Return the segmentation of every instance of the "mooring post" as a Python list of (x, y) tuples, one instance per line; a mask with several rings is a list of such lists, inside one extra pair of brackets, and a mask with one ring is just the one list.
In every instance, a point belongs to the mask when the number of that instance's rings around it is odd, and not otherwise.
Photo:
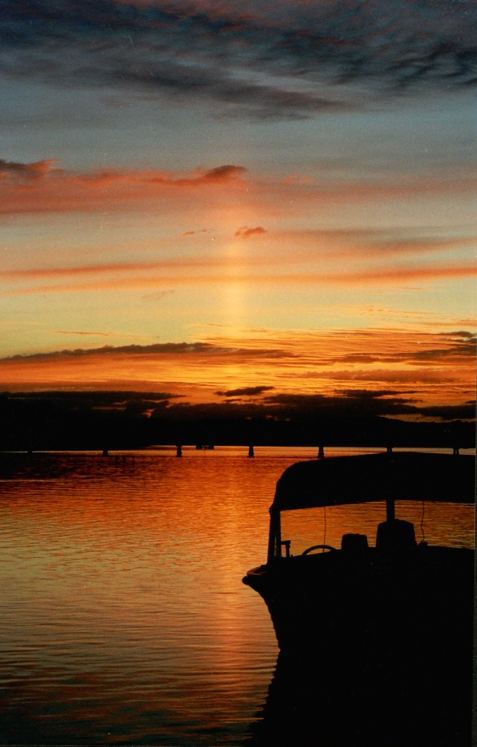
[(318, 447), (318, 451), (317, 456), (320, 460), (321, 459), (325, 458), (325, 453), (323, 444)]
[(181, 444), (177, 444), (176, 447), (176, 456), (178, 457), (182, 457), (182, 446)]
[(102, 452), (102, 456), (109, 456), (109, 450), (107, 448), (103, 448)]
[(254, 456), (254, 448), (253, 444), (250, 444), (248, 450), (248, 456), (249, 458), (253, 458)]

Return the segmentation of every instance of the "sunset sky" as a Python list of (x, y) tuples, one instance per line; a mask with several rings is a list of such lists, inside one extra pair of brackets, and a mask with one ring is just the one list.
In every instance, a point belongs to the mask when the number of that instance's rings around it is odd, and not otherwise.
[(475, 398), (477, 195), (476, 157), (477, 103), (476, 5), (464, 0), (329, 0), (311, 1), (151, 0), (12, 0), (1, 5), (0, 271), (0, 388), (5, 391), (70, 390), (162, 391), (187, 402), (260, 401), (288, 394), (340, 396), (356, 389), (423, 407), (464, 405)]

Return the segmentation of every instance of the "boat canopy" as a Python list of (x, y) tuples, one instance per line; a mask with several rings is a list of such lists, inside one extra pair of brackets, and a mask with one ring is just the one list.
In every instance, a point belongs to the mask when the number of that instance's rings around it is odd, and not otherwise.
[(271, 512), (298, 509), (367, 502), (403, 500), (420, 500), (470, 504), (475, 501), (475, 459), (472, 455), (408, 452), (394, 452), (341, 457), (329, 457), (321, 460), (300, 462), (289, 467), (278, 480), (274, 501), (271, 507)]

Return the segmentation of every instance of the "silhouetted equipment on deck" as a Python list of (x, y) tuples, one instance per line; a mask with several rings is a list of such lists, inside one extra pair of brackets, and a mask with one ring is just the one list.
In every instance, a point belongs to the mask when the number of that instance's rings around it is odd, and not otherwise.
[(415, 537), (414, 525), (410, 522), (393, 518), (380, 523), (377, 528), (376, 545), (377, 550), (383, 552), (396, 552), (416, 549), (417, 545)]
[(255, 454), (254, 453), (254, 445), (250, 444), (248, 450), (248, 456), (249, 458), (253, 458)]
[[(349, 457), (336, 457), (299, 463), (287, 468), (278, 481), (271, 509), (267, 563), (249, 571), (242, 581), (261, 594), (270, 612), (282, 657), (287, 662), (286, 671), (308, 685), (302, 697), (308, 701), (318, 734), (323, 720), (323, 743), (385, 746), (398, 744), (466, 747), (470, 742), (473, 623), (473, 549), (451, 546), (434, 546), (416, 542), (413, 523), (395, 517), (397, 501), (408, 501), (474, 504), (475, 492), (475, 459), (471, 456), (431, 453), (390, 452)], [(378, 525), (375, 547), (369, 546), (366, 535), (344, 533), (339, 550), (327, 545), (313, 545), (294, 557), (289, 540), (282, 540), (281, 513), (287, 511), (380, 501), (386, 505), (386, 520)], [(307, 743), (307, 735), (296, 733), (294, 744)], [(296, 702), (294, 714), (300, 713), (300, 702)], [(289, 744), (271, 738), (270, 744)], [(285, 725), (275, 736), (286, 733)], [(356, 721), (345, 721), (348, 713)], [(342, 742), (335, 741), (339, 732)], [(297, 725), (293, 713), (289, 717)]]
[(346, 553), (361, 553), (368, 550), (368, 541), (367, 536), (362, 534), (356, 533), (346, 533), (342, 536), (341, 545), (341, 550)]

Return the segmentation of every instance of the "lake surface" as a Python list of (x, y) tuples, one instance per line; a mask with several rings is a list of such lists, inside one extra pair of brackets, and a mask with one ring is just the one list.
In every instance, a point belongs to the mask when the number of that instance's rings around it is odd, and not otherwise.
[[(0, 589), (0, 660), (1, 744), (78, 744), (239, 745), (248, 739), (267, 695), (278, 651), (270, 619), (261, 598), (240, 582), (246, 570), (265, 561), (268, 529), (268, 511), (277, 478), (290, 463), (317, 455), (314, 449), (256, 449), (255, 459), (247, 458), (246, 449), (222, 447), (210, 452), (185, 449), (182, 460), (166, 449), (102, 456), (90, 453), (0, 456)], [(365, 509), (343, 512), (343, 508), (326, 510), (312, 519), (303, 514), (288, 531), (299, 539), (296, 548), (324, 541), (336, 546), (343, 531), (365, 530), (374, 544), (375, 525), (384, 517), (384, 506), (368, 504)], [(468, 507), (410, 505), (397, 514), (415, 521), (417, 538), (471, 547), (473, 540), (473, 511)]]

